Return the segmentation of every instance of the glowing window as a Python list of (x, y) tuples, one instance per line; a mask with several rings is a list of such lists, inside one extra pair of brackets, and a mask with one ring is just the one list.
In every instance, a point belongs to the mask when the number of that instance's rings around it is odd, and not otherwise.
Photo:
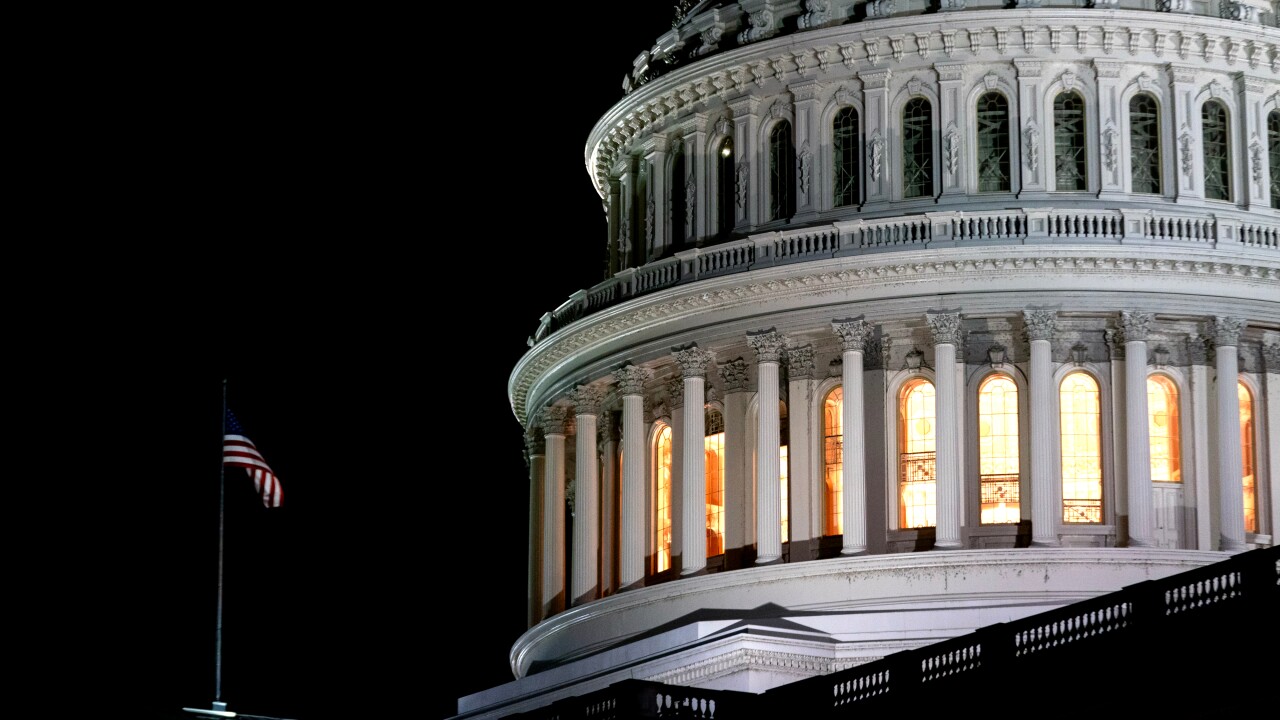
[(828, 394), (824, 403), (823, 448), (824, 472), (824, 535), (842, 535), (842, 489), (843, 431), (842, 427), (843, 397), (842, 388), (837, 387)]
[(901, 391), (899, 407), (900, 527), (905, 528), (931, 527), (936, 525), (936, 434), (935, 393), (934, 386), (926, 380), (920, 379), (906, 384)]
[(1010, 154), (1008, 101), (1000, 92), (988, 92), (979, 97), (977, 104), (977, 124), (978, 192), (1008, 192), (1010, 188)]
[(779, 454), (780, 460), (780, 501), (781, 507), (780, 542), (789, 542), (789, 484), (788, 461), (788, 445), (781, 445)]
[(657, 445), (657, 476), (656, 523), (656, 542), (657, 572), (664, 571), (671, 567), (672, 513), (672, 431), (669, 426), (664, 426), (659, 433)]
[(1147, 379), (1147, 396), (1149, 419), (1151, 478), (1153, 482), (1181, 482), (1178, 399), (1176, 387), (1170, 379), (1161, 375), (1153, 375)]
[(1238, 383), (1238, 398), (1241, 430), (1242, 474), (1245, 532), (1258, 533), (1259, 529), (1257, 509), (1256, 460), (1254, 453), (1254, 411), (1251, 393), (1243, 383)]
[(1018, 393), (1015, 383), (1006, 375), (992, 375), (981, 384), (978, 396), (980, 498), (980, 523), (985, 524), (1016, 523), (1020, 521)]
[(916, 97), (907, 102), (903, 110), (903, 179), (904, 197), (909, 198), (933, 195), (933, 167), (932, 128), (931, 105), (927, 99)]
[(1060, 191), (1087, 190), (1085, 130), (1085, 104), (1083, 98), (1075, 92), (1063, 92), (1056, 97), (1054, 103), (1054, 142), (1056, 189)]
[(1202, 142), (1204, 161), (1204, 186), (1206, 199), (1231, 200), (1229, 133), (1227, 111), (1224, 104), (1216, 100), (1208, 100), (1202, 107)]
[(856, 110), (850, 106), (838, 111), (833, 121), (833, 167), (834, 205), (838, 207), (856, 204), (860, 196), (860, 165), (858, 161), (859, 143), (859, 118)]
[(724, 553), (724, 432), (722, 415), (717, 411), (712, 410), (707, 412), (707, 434), (704, 439), (706, 494), (706, 522), (707, 556), (712, 557)]
[(1101, 435), (1100, 394), (1097, 382), (1086, 372), (1072, 372), (1060, 384), (1060, 418), (1063, 518), (1063, 523), (1102, 523), (1102, 479), (1100, 441)]
[(717, 155), (718, 221), (718, 231), (720, 235), (727, 235), (732, 231), (735, 221), (735, 168), (734, 147), (732, 138), (725, 138), (721, 144)]
[(1133, 96), (1129, 106), (1132, 192), (1136, 193), (1157, 194), (1161, 193), (1160, 168), (1159, 117), (1157, 104), (1152, 96), (1144, 93)]
[(777, 220), (791, 217), (795, 212), (795, 191), (796, 157), (790, 122), (782, 121), (773, 128), (770, 138), (770, 219)]

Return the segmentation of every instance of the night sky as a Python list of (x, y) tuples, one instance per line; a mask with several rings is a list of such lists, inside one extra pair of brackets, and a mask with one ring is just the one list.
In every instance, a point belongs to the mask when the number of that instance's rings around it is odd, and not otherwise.
[[(24, 667), (57, 689), (39, 696), (63, 710), (97, 708), (122, 717), (178, 719), (184, 706), (209, 708), (213, 699), (222, 394), (283, 485), (284, 507), (265, 510), (242, 469), (226, 470), (222, 697), (235, 712), (300, 719), (451, 716), (457, 698), (512, 679), (506, 653), (524, 630), (528, 492), (522, 434), (506, 395), (506, 383), (541, 315), (602, 278), (605, 217), (583, 166), (583, 147), (594, 122), (622, 97), (620, 82), (636, 54), (670, 26), (671, 7), (655, 3), (645, 22), (557, 11), (533, 21), (515, 17), (479, 31), (472, 15), (438, 23), (399, 17), (172, 17), (173, 33), (130, 32), (116, 36), (83, 80), (85, 117), (100, 118), (83, 135), (83, 181), (101, 190), (85, 205), (62, 209), (86, 223), (76, 254), (49, 242), (39, 289), (21, 307), (54, 302), (48, 319), (32, 324), (52, 339), (34, 350), (32, 373), (17, 382), (41, 407), (30, 421), (44, 469), (23, 483), (45, 502), (9, 506), (51, 508), (50, 532), (23, 537), (45, 555), (17, 554), (34, 579), (31, 604), (50, 617)], [(461, 43), (439, 44), (454, 27)]]

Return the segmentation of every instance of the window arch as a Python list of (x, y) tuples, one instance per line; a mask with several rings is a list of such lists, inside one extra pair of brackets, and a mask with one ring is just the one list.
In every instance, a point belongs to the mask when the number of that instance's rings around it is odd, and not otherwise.
[(843, 387), (835, 387), (827, 394), (823, 404), (823, 467), (824, 489), (823, 536), (841, 535), (843, 531), (842, 503), (843, 455)]
[(1180, 464), (1180, 426), (1177, 388), (1171, 379), (1163, 375), (1150, 375), (1147, 380), (1147, 399), (1149, 419), (1149, 442), (1152, 482), (1182, 482)]
[(933, 195), (933, 135), (931, 105), (928, 99), (916, 97), (908, 101), (902, 111), (903, 145), (903, 197), (908, 198), (928, 196)]
[(1238, 397), (1241, 433), (1241, 452), (1244, 518), (1245, 532), (1256, 533), (1260, 532), (1258, 519), (1257, 468), (1254, 444), (1255, 410), (1252, 393), (1243, 382), (1238, 382)]
[(1270, 111), (1267, 118), (1267, 128), (1270, 180), (1270, 197), (1271, 207), (1280, 209), (1280, 109)]
[(655, 551), (655, 572), (662, 572), (671, 568), (672, 518), (672, 444), (673, 436), (671, 427), (664, 424), (659, 431), (655, 445), (655, 510), (654, 529)]
[(1161, 194), (1161, 175), (1159, 109), (1154, 97), (1146, 93), (1139, 93), (1132, 97), (1129, 104), (1130, 148), (1131, 164), (1131, 191), (1135, 193), (1154, 194)]
[(672, 155), (669, 188), (670, 199), (669, 204), (671, 234), (670, 243), (675, 247), (682, 247), (687, 234), (686, 227), (686, 176), (685, 157), (683, 145), (683, 141), (677, 141)]
[(770, 220), (777, 220), (789, 218), (795, 214), (795, 194), (796, 156), (790, 121), (782, 120), (775, 125), (770, 134)]
[(857, 204), (860, 199), (860, 188), (861, 166), (858, 159), (860, 144), (860, 120), (857, 110), (852, 107), (845, 107), (835, 114), (832, 125), (833, 151), (833, 206), (839, 207)]
[(1207, 100), (1202, 107), (1202, 142), (1204, 161), (1204, 190), (1206, 199), (1231, 200), (1230, 157), (1230, 139), (1227, 110), (1226, 106), (1219, 100)]
[(980, 509), (980, 524), (1000, 524), (1020, 522), (1020, 476), (1018, 390), (1012, 378), (996, 372), (983, 381), (978, 390)]
[(717, 410), (709, 408), (706, 412), (704, 446), (705, 463), (706, 511), (706, 557), (713, 557), (724, 553), (725, 502), (724, 483), (725, 455), (724, 448), (725, 436), (723, 415)]
[(936, 410), (934, 385), (926, 379), (916, 379), (904, 385), (899, 394), (899, 527), (904, 529), (936, 526)]
[(735, 165), (734, 144), (731, 137), (726, 137), (720, 144), (717, 152), (718, 224), (718, 232), (722, 237), (731, 234), (735, 221)]
[(1060, 384), (1060, 431), (1063, 522), (1070, 524), (1100, 524), (1102, 520), (1102, 471), (1100, 389), (1096, 380), (1086, 372), (1076, 371), (1065, 376)]
[(1057, 191), (1078, 191), (1087, 190), (1087, 173), (1085, 105), (1083, 97), (1075, 91), (1065, 91), (1056, 96), (1053, 107), (1054, 135), (1055, 187)]
[(978, 192), (1007, 192), (1011, 190), (1010, 171), (1009, 103), (1001, 92), (986, 92), (978, 98), (976, 106)]

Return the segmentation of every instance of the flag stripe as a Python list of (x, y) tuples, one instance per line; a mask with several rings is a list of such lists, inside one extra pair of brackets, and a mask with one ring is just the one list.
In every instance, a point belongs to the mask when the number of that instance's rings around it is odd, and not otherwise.
[(226, 432), (224, 436), (223, 455), (224, 465), (244, 468), (253, 482), (255, 490), (260, 496), (265, 506), (269, 508), (282, 506), (282, 488), (278, 479), (252, 441), (242, 434), (239, 423), (229, 409), (226, 415)]

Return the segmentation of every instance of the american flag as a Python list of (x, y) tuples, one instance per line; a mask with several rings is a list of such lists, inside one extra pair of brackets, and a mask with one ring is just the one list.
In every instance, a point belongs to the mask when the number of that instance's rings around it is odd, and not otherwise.
[(261, 496), (265, 506), (269, 508), (282, 506), (282, 489), (278, 478), (266, 463), (252, 441), (244, 435), (241, 426), (231, 411), (227, 409), (223, 451), (224, 465), (244, 468), (253, 480), (255, 489)]

